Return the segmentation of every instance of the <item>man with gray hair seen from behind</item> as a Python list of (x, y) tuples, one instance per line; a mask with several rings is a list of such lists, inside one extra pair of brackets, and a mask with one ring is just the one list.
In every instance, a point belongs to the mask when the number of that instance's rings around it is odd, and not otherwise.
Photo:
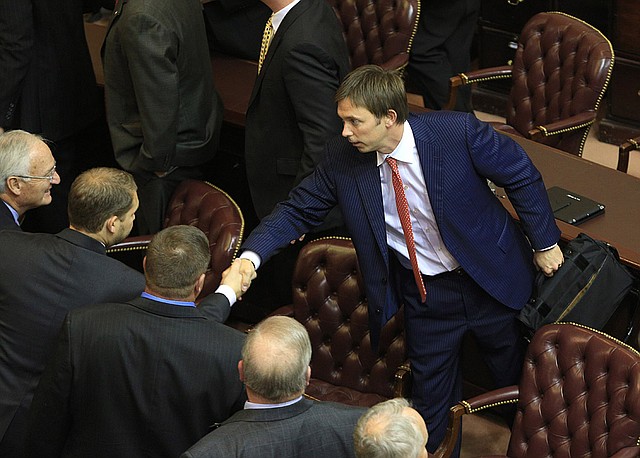
[[(54, 352), (35, 393), (29, 416), (29, 424), (26, 443), (28, 458), (79, 457), (174, 458), (208, 432), (212, 423), (223, 421), (242, 407), (246, 398), (242, 384), (234, 375), (245, 334), (208, 318), (193, 302), (201, 292), (210, 259), (209, 242), (203, 231), (193, 226), (177, 225), (168, 227), (155, 235), (149, 245), (144, 263), (146, 286), (140, 297), (79, 308), (67, 314)], [(222, 277), (229, 276), (229, 268)]]
[(21, 230), (20, 225), (26, 211), (44, 205), (50, 204), (52, 200), (51, 193), (52, 185), (60, 184), (60, 177), (56, 171), (56, 163), (49, 148), (44, 142), (41, 137), (21, 130), (15, 130), (0, 134), (0, 201), (0, 230)]
[(371, 408), (359, 419), (354, 432), (355, 453), (357, 458), (428, 458), (426, 444), (428, 437), (427, 429), (424, 421), (418, 412), (412, 408), (407, 400), (403, 398), (394, 398), (376, 405)]
[(352, 434), (356, 423), (364, 409), (334, 403), (313, 401), (302, 397), (310, 378), (311, 343), (306, 329), (292, 317), (274, 316), (261, 321), (249, 334), (242, 351), (242, 359), (238, 364), (239, 377), (245, 384), (248, 400), (244, 408), (220, 425), (183, 454), (181, 458), (226, 458), (231, 457), (254, 458), (337, 458), (354, 456)]

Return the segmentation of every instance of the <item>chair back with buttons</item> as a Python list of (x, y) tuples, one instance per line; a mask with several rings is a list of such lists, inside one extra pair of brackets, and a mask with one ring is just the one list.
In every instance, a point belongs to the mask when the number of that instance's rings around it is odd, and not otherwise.
[(352, 69), (367, 64), (375, 64), (387, 69), (400, 69), (407, 65), (412, 42), (416, 32), (420, 11), (420, 0), (328, 0), (335, 12), (343, 28), (343, 34), (349, 50)]
[[(546, 126), (542, 136), (535, 140), (581, 156), (587, 135), (609, 81), (613, 65), (614, 55), (611, 43), (602, 33), (585, 22), (563, 13), (550, 12), (536, 14), (527, 23), (519, 36), (518, 45), (513, 62), (512, 83), (507, 109), (507, 123), (523, 136), (539, 126)], [(572, 126), (554, 129), (554, 124), (563, 120), (580, 115), (584, 116), (582, 121), (578, 118)]]
[[(163, 228), (175, 225), (189, 225), (196, 226), (204, 232), (209, 241), (211, 255), (210, 268), (206, 271), (204, 287), (199, 296), (201, 298), (215, 291), (221, 280), (222, 272), (231, 264), (241, 244), (244, 228), (244, 220), (241, 210), (232, 198), (225, 192), (216, 186), (200, 180), (185, 180), (176, 188), (166, 210)], [(147, 246), (153, 235), (146, 235), (127, 238), (122, 242), (107, 249), (108, 255), (142, 272), (142, 261), (146, 253)]]
[(637, 351), (607, 335), (578, 325), (568, 324), (554, 324), (541, 328), (535, 335), (528, 349), (519, 386), (519, 399), (508, 454), (512, 458), (531, 457), (611, 457), (628, 447), (631, 454), (622, 456), (640, 456), (640, 355)]
[(369, 334), (367, 303), (355, 249), (349, 239), (328, 237), (310, 242), (300, 252), (293, 276), (293, 317), (303, 324), (309, 333), (312, 345), (312, 378), (306, 394), (312, 398), (362, 406), (371, 406), (381, 401), (408, 393), (408, 369), (404, 337), (403, 314), (401, 310), (383, 328), (378, 349), (372, 349)]

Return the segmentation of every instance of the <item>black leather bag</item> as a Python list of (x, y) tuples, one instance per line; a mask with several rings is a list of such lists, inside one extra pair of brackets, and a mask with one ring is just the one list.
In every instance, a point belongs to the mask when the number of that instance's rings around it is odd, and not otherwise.
[(575, 322), (597, 329), (602, 329), (634, 284), (635, 278), (627, 268), (621, 264), (617, 250), (607, 243), (593, 239), (582, 232), (578, 237), (568, 243), (563, 251), (565, 260), (559, 270), (550, 278), (541, 273), (537, 274), (532, 297), (519, 314), (519, 319), (529, 331), (533, 332), (545, 324), (561, 321)]

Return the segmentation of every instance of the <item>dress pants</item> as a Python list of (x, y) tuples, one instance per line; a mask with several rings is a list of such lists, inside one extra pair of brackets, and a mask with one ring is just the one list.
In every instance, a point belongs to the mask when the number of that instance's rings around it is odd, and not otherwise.
[[(461, 72), (470, 71), (471, 48), (480, 8), (480, 0), (426, 0), (422, 5), (422, 9), (416, 34), (413, 41), (409, 63), (407, 69), (407, 85), (410, 91), (422, 94), (426, 107), (440, 110), (449, 100), (449, 78)], [(459, 88), (455, 110), (472, 112), (471, 85)]]
[(411, 270), (405, 268), (391, 255), (391, 270), (397, 290), (405, 306), (405, 332), (413, 379), (412, 399), (414, 406), (426, 421), (429, 433), (428, 449), (432, 454), (444, 438), (448, 420), (448, 410), (462, 399), (462, 381), (460, 359), (461, 344), (465, 334), (470, 331), (476, 337), (485, 361), (493, 376), (497, 388), (518, 383), (522, 367), (525, 347), (516, 319), (518, 312), (496, 301), (462, 270), (442, 274), (434, 277), (423, 276), (428, 298), (425, 303), (420, 303), (420, 296)]

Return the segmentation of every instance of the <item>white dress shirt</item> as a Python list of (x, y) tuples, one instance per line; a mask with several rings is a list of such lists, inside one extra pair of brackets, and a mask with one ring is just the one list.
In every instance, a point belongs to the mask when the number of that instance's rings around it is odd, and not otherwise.
[(435, 219), (426, 186), (413, 134), (409, 123), (405, 121), (402, 138), (395, 150), (389, 155), (385, 155), (377, 152), (377, 162), (381, 181), (383, 204), (388, 246), (400, 255), (399, 260), (406, 269), (412, 270), (405, 238), (397, 210), (390, 166), (385, 161), (387, 156), (391, 156), (396, 159), (400, 176), (402, 180), (410, 214), (419, 267), (422, 274), (430, 276), (456, 269), (459, 264), (445, 246)]

